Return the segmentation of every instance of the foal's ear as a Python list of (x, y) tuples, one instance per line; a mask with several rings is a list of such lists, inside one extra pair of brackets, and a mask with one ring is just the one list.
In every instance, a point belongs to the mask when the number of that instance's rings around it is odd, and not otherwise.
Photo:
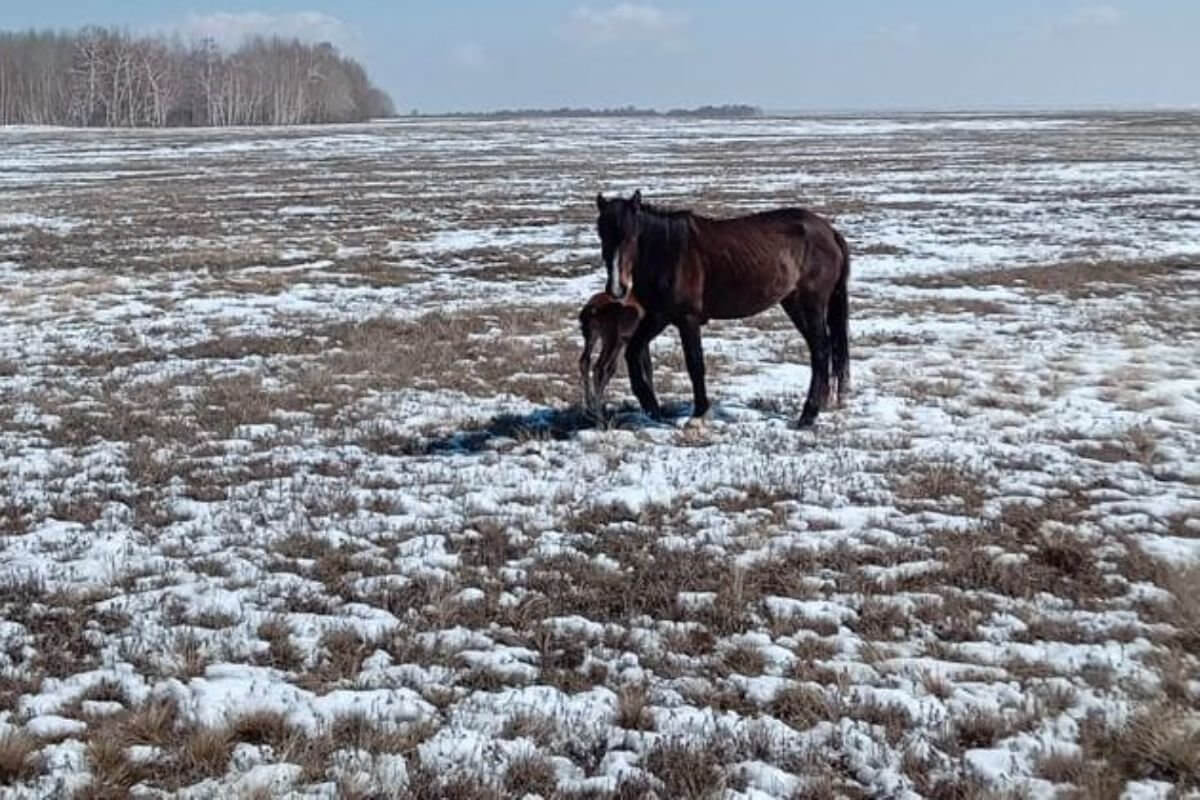
[(631, 198), (631, 204), (634, 210), (636, 211), (640, 209), (641, 203), (642, 198), (640, 189), (634, 191), (634, 193)]
[(602, 192), (598, 192), (596, 198), (596, 202), (598, 210), (603, 211), (605, 208), (607, 202), (603, 196)]

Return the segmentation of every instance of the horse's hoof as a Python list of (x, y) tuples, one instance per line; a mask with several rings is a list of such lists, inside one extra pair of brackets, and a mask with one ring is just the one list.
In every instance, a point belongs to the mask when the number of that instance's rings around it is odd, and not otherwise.
[(816, 414), (811, 415), (802, 415), (796, 423), (796, 429), (808, 429), (814, 427), (816, 418)]
[(702, 432), (707, 428), (708, 418), (707, 414), (700, 416), (692, 416), (685, 422), (684, 427), (685, 431), (694, 432)]

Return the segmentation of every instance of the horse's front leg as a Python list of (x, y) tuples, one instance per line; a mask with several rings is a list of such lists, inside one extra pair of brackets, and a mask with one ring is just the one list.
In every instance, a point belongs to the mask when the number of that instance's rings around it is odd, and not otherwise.
[(678, 324), (685, 361), (693, 391), (693, 403), (692, 420), (704, 420), (710, 408), (705, 385), (705, 373), (700, 322), (689, 316)]
[(652, 368), (650, 363), (649, 350), (650, 342), (666, 327), (666, 321), (657, 316), (647, 315), (636, 328), (626, 348), (625, 357), (632, 390), (637, 398), (644, 413), (657, 421), (663, 416), (652, 385)]

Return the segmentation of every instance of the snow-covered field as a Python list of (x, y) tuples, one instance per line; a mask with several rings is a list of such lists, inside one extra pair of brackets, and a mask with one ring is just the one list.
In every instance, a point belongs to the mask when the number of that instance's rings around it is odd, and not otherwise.
[[(4, 797), (322, 797), (1139, 798), (1200, 797), (1200, 116), (1150, 115), (829, 117), (721, 122), (662, 120), (417, 121), (295, 130), (128, 132), (0, 129), (0, 794)], [(808, 431), (793, 430), (807, 384), (807, 351), (781, 311), (705, 329), (716, 422), (700, 436), (681, 428), (690, 392), (673, 332), (655, 342), (656, 386), (681, 415), (674, 425), (651, 425), (636, 413), (623, 373), (612, 383), (613, 425), (598, 431), (578, 415), (576, 309), (601, 284), (593, 196), (641, 188), (649, 201), (720, 214), (797, 203), (828, 213), (851, 242), (852, 399)]]

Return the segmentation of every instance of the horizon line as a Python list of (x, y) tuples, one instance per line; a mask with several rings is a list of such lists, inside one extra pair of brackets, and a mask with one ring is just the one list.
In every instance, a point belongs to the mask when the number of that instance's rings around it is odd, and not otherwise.
[(578, 106), (559, 105), (454, 109), (426, 111), (415, 108), (409, 112), (397, 112), (397, 117), (416, 116), (430, 117), (456, 115), (481, 115), (535, 113), (550, 114), (561, 112), (609, 114), (619, 116), (621, 112), (667, 114), (673, 111), (695, 112), (703, 108), (753, 107), (759, 116), (773, 116), (815, 114), (869, 114), (874, 113), (929, 114), (982, 113), (1048, 113), (1107, 112), (1138, 113), (1173, 112), (1200, 112), (1200, 102), (1186, 104), (1142, 104), (1104, 103), (1062, 104), (994, 104), (951, 106), (895, 105), (849, 106), (776, 107), (742, 103), (659, 106), (648, 105)]

